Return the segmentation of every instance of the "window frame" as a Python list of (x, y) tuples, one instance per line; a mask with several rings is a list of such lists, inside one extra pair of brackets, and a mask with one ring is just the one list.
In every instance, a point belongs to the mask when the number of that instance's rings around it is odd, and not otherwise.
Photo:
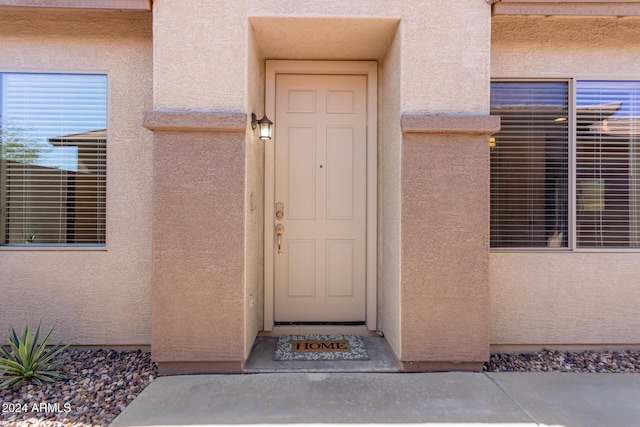
[[(107, 252), (109, 244), (109, 197), (108, 193), (110, 156), (109, 143), (111, 131), (111, 94), (110, 73), (104, 69), (94, 69), (88, 70), (66, 69), (0, 68), (0, 74), (48, 74), (81, 75), (89, 76), (90, 75), (103, 76), (106, 80), (105, 100), (106, 115), (105, 119), (106, 127), (105, 159), (106, 163), (105, 168), (105, 198), (104, 221), (104, 243), (80, 243), (76, 244), (60, 243), (32, 244), (0, 243), (0, 252), (25, 251), (68, 251)], [(0, 226), (5, 227), (4, 207), (5, 181), (4, 174), (0, 172), (0, 213)]]
[(640, 253), (640, 247), (577, 247), (577, 131), (577, 81), (600, 81), (607, 82), (640, 81), (640, 76), (617, 76), (613, 78), (609, 76), (572, 75), (564, 77), (492, 77), (489, 83), (500, 82), (567, 82), (568, 98), (568, 181), (567, 194), (568, 198), (567, 215), (567, 229), (569, 233), (567, 241), (567, 247), (556, 248), (542, 247), (491, 247), (489, 242), (490, 253)]

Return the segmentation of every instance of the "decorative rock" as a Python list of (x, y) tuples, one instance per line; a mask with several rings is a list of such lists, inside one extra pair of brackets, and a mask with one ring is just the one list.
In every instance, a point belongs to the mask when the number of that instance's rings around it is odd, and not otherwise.
[(621, 372), (640, 373), (640, 351), (568, 352), (544, 350), (539, 352), (522, 354), (495, 354), (491, 356), (489, 362), (485, 363), (484, 372), (579, 372), (588, 373), (605, 372), (614, 373)]
[[(64, 365), (62, 370), (68, 378), (39, 386), (32, 384), (25, 384), (0, 391), (0, 401), (4, 404), (26, 405), (27, 412), (0, 412), (0, 427), (6, 427), (63, 427), (89, 427), (106, 426), (129, 405), (149, 383), (149, 378), (157, 375), (157, 367), (151, 361), (149, 353), (140, 351), (120, 352), (109, 350), (67, 350), (58, 357)], [(34, 405), (48, 404), (50, 412), (34, 410)]]

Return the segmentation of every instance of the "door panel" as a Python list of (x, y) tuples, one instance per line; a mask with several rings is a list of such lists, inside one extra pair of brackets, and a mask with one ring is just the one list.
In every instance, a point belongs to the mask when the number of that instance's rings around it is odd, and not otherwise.
[(353, 240), (329, 240), (326, 242), (327, 252), (327, 296), (332, 297), (351, 297), (354, 293), (354, 252), (355, 246)]
[(355, 193), (353, 172), (358, 168), (354, 163), (354, 128), (329, 128), (327, 132), (327, 188), (326, 186), (327, 216), (328, 219), (353, 219), (354, 213), (353, 205)]
[[(366, 204), (367, 108), (366, 75), (315, 75), (277, 74), (276, 79), (275, 202), (284, 205), (284, 217), (272, 225), (282, 224), (284, 228), (280, 244), (281, 255), (275, 255), (275, 270), (274, 321), (281, 322), (348, 322), (365, 320), (366, 261)], [(275, 252), (278, 253), (278, 239), (274, 231)]]
[(287, 297), (314, 297), (316, 280), (315, 273), (315, 264), (316, 260), (315, 251), (315, 240), (292, 240), (288, 239), (286, 242), (287, 258), (287, 280), (288, 284), (287, 293)]
[[(282, 189), (288, 193), (282, 195), (286, 197), (290, 219), (315, 219), (316, 205), (316, 156), (315, 129), (311, 127), (304, 128), (297, 127), (288, 129), (288, 150), (280, 150), (287, 156), (286, 164), (288, 179), (287, 185)], [(282, 158), (282, 163), (286, 162)]]

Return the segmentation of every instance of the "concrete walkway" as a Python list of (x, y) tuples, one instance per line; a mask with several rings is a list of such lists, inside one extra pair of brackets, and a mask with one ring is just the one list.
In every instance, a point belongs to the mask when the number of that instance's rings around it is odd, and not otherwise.
[(640, 426), (640, 374), (506, 373), (437, 373), (415, 374), (379, 373), (279, 373), (244, 375), (213, 375), (162, 377), (153, 382), (113, 423), (113, 427), (132, 426), (307, 425), (335, 424), (350, 425), (369, 425), (419, 424), (429, 426), (508, 426), (623, 427)]

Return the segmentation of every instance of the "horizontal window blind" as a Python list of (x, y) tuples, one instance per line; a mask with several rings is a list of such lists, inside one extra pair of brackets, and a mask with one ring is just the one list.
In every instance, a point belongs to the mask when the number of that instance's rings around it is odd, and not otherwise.
[(71, 244), (105, 244), (107, 117), (107, 78), (103, 75), (14, 73), (0, 73), (0, 123), (2, 159), (0, 167), (0, 195), (2, 214), (2, 244), (62, 245)]
[(564, 82), (493, 82), (491, 86), (491, 114), (501, 116), (501, 130), (495, 135), (491, 145), (491, 246), (495, 248), (517, 248), (566, 247), (568, 240), (568, 85)]
[(577, 119), (576, 148), (576, 233), (578, 247), (640, 247), (640, 159), (639, 137), (640, 133), (640, 82), (618, 81), (578, 81), (576, 88)]

